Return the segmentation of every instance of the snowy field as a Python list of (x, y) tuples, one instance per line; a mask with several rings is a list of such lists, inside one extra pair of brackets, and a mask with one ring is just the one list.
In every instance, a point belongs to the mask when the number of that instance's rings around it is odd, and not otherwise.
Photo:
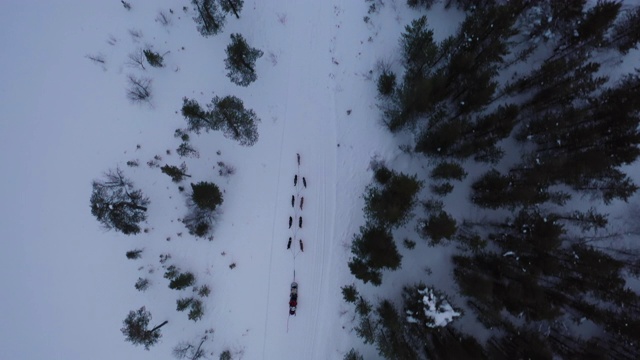
[[(0, 191), (0, 267), (3, 273), (0, 319), (0, 359), (169, 359), (177, 342), (198, 340), (207, 329), (215, 329), (206, 346), (212, 359), (228, 348), (236, 359), (336, 359), (361, 342), (351, 330), (353, 311), (343, 302), (339, 286), (354, 282), (346, 266), (351, 238), (362, 223), (362, 191), (372, 178), (368, 166), (372, 156), (393, 162), (400, 153), (395, 140), (380, 126), (374, 80), (378, 60), (397, 61), (397, 39), (402, 29), (415, 15), (400, 1), (390, 1), (383, 10), (388, 14), (364, 21), (369, 6), (363, 1), (246, 0), (239, 20), (229, 15), (224, 32), (208, 39), (199, 34), (184, 1), (133, 1), (129, 12), (117, 1), (30, 1), (5, 1), (0, 17), (1, 76), (0, 140), (4, 185)], [(185, 96), (207, 104), (214, 95), (236, 95), (261, 118), (258, 143), (244, 148), (214, 132), (191, 136), (200, 158), (180, 159), (174, 152), (180, 141), (173, 137), (174, 130), (187, 126), (178, 111)], [(151, 200), (146, 232), (135, 237), (101, 230), (89, 211), (90, 182), (118, 165)], [(212, 241), (190, 237), (179, 220), (186, 212), (184, 196), (161, 170), (145, 165), (158, 154), (159, 165), (187, 163), (193, 181), (213, 181), (226, 192)], [(198, 285), (207, 285), (213, 290), (205, 303), (205, 317), (195, 323), (174, 309), (180, 294), (167, 288), (159, 255), (171, 254), (170, 263), (196, 274)], [(244, 89), (226, 79), (223, 61), (230, 34), (237, 32), (265, 54), (257, 63), (258, 80)], [(144, 305), (153, 315), (153, 325), (168, 319), (161, 342), (148, 351), (125, 342), (119, 330), (127, 313)], [(124, 95), (128, 74), (151, 77), (153, 94), (150, 106), (130, 104)], [(146, 46), (165, 54), (166, 68), (139, 70), (127, 64), (129, 53)], [(288, 318), (288, 293), (293, 276), (301, 287), (297, 317)], [(236, 168), (236, 173), (226, 178), (218, 175), (219, 160)], [(148, 277), (152, 286), (144, 293), (132, 287), (138, 277)], [(445, 31), (456, 25), (436, 16), (430, 24)], [(144, 248), (141, 260), (126, 260), (125, 251)], [(304, 241), (304, 252), (294, 243), (290, 251), (285, 246), (290, 236)], [(304, 209), (290, 206), (291, 196), (305, 197)], [(295, 174), (308, 180), (308, 187), (292, 184)], [(104, 65), (91, 62), (86, 55), (104, 55)], [(165, 27), (156, 19), (160, 10), (170, 17)], [(288, 229), (288, 216), (297, 217), (293, 228)], [(139, 160), (140, 167), (127, 167), (129, 160)], [(305, 221), (301, 229), (296, 222), (301, 215)]]

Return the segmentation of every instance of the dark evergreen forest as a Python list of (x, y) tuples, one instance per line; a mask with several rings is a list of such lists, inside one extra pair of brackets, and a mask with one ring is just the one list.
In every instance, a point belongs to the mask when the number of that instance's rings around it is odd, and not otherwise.
[[(406, 2), (424, 14), (407, 25), (400, 39), (402, 70), (384, 65), (377, 79), (378, 99), (384, 124), (391, 135), (413, 134), (410, 154), (426, 158), (430, 169), (415, 169), (416, 175), (396, 172), (391, 164), (376, 164), (375, 179), (365, 192), (365, 224), (354, 238), (349, 266), (358, 283), (343, 287), (344, 300), (354, 305), (358, 335), (387, 359), (637, 359), (640, 352), (640, 289), (628, 286), (640, 273), (639, 249), (619, 246), (614, 239), (633, 236), (627, 233), (613, 234), (608, 231), (608, 205), (629, 201), (639, 188), (625, 170), (627, 165), (635, 164), (640, 152), (640, 68), (619, 76), (624, 57), (636, 50), (640, 39), (640, 6), (631, 1), (491, 1), (444, 1), (445, 6), (461, 8), (467, 15), (454, 34), (437, 43), (428, 22), (429, 10), (438, 1), (410, 0)], [(431, 246), (453, 246), (456, 250), (451, 259), (458, 304), (450, 305), (447, 295), (427, 284), (406, 284), (402, 293), (368, 297), (357, 290), (383, 284), (385, 271), (417, 271), (403, 268), (395, 234), (399, 229), (412, 231)], [(485, 222), (457, 218), (446, 212), (449, 193), (462, 184), (470, 186), (468, 204), (486, 212)], [(484, 335), (464, 330), (458, 315), (437, 326), (439, 315), (447, 312), (473, 318), (484, 326)], [(410, 250), (416, 244), (406, 238), (403, 245)], [(354, 349), (346, 358), (361, 359)]]

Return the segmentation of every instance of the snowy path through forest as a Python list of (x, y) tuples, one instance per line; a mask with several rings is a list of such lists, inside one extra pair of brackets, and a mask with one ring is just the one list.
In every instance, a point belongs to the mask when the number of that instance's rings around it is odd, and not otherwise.
[[(274, 220), (270, 253), (269, 268), (266, 272), (268, 286), (262, 359), (288, 358), (294, 359), (330, 358), (331, 347), (324, 341), (331, 332), (324, 320), (334, 318), (321, 313), (323, 302), (335, 302), (328, 287), (339, 286), (329, 279), (331, 250), (336, 240), (334, 236), (336, 183), (336, 121), (332, 80), (329, 76), (331, 68), (331, 60), (327, 50), (330, 43), (332, 26), (331, 1), (291, 1), (286, 7), (288, 14), (296, 14), (286, 18), (286, 35), (282, 53), (279, 60), (288, 73), (281, 84), (287, 88), (282, 92), (283, 118), (279, 123), (282, 133), (278, 184), (276, 190), (277, 196), (273, 214)], [(297, 316), (290, 318), (287, 326), (289, 285), (293, 279), (294, 268), (299, 288), (298, 309)], [(290, 236), (294, 239), (290, 250), (286, 250), (286, 243)], [(305, 196), (304, 208), (299, 210), (299, 198)], [(296, 200), (296, 209), (291, 206), (290, 201), (292, 194)], [(288, 223), (289, 215), (295, 218), (290, 230)], [(296, 153), (301, 154), (301, 164), (298, 169)], [(304, 252), (300, 252), (299, 239), (304, 242)], [(309, 183), (306, 188), (302, 185), (302, 176)], [(294, 187), (294, 177), (298, 173), (298, 184)], [(300, 229), (298, 215), (304, 219)]]

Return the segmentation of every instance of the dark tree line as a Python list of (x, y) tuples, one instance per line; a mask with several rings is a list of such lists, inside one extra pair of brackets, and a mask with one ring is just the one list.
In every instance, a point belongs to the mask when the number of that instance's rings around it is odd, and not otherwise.
[(392, 230), (408, 222), (412, 215), (412, 211), (415, 206), (417, 195), (423, 184), (414, 177), (392, 171), (382, 165), (375, 170), (375, 183), (368, 186), (365, 195), (365, 206), (364, 211), (367, 218), (367, 224), (360, 229), (360, 233), (354, 236), (351, 249), (353, 256), (349, 263), (350, 272), (365, 283), (370, 282), (374, 285), (380, 285), (382, 281), (382, 269), (395, 270), (400, 267), (401, 258), (392, 235)]
[[(422, 201), (425, 217), (418, 220), (416, 232), (433, 246), (448, 238), (461, 244), (452, 259), (456, 284), (472, 312), (492, 336), (485, 342), (449, 326), (436, 329), (416, 325), (421, 303), (412, 301), (418, 288), (406, 287), (401, 302), (382, 299), (373, 306), (351, 287), (342, 289), (346, 301), (353, 303), (359, 320), (355, 330), (365, 343), (374, 344), (385, 359), (555, 359), (634, 359), (640, 350), (640, 293), (627, 285), (629, 277), (638, 277), (638, 261), (633, 250), (620, 249), (607, 238), (608, 215), (597, 210), (614, 201), (628, 201), (639, 189), (624, 168), (636, 162), (640, 151), (640, 70), (610, 80), (607, 71), (619, 57), (636, 48), (640, 39), (640, 6), (619, 1), (518, 1), (500, 2), (492, 0), (477, 2), (451, 0), (444, 3), (465, 9), (467, 15), (455, 34), (437, 43), (424, 15), (409, 24), (400, 38), (403, 70), (398, 74), (383, 65), (376, 84), (385, 124), (391, 132), (405, 131), (414, 134), (414, 151), (425, 155), (434, 166), (429, 170), (431, 192), (443, 200)], [(491, 164), (490, 168), (472, 176), (471, 202), (481, 208), (507, 210), (496, 213), (490, 212), (482, 223), (459, 221), (444, 211), (444, 197), (454, 188), (450, 181), (464, 179), (472, 168), (463, 167), (472, 161)], [(383, 266), (374, 271), (366, 263), (377, 264), (394, 257), (375, 258), (363, 239), (367, 236), (392, 239), (392, 232), (373, 232), (370, 224), (354, 238), (352, 253), (359, 254), (348, 263), (357, 279), (381, 282)], [(375, 198), (383, 187), (379, 186), (365, 194), (367, 223), (376, 224), (372, 219), (387, 219), (393, 205), (374, 213)], [(581, 197), (588, 205), (577, 210), (568, 206), (572, 197)], [(408, 0), (409, 6), (427, 9), (436, 2)], [(591, 337), (581, 337), (575, 329), (589, 323)], [(393, 229), (405, 226), (407, 221), (388, 222), (383, 228)], [(383, 171), (375, 175), (379, 184), (384, 184), (391, 176)], [(504, 161), (506, 139), (510, 141), (510, 150), (517, 152)]]

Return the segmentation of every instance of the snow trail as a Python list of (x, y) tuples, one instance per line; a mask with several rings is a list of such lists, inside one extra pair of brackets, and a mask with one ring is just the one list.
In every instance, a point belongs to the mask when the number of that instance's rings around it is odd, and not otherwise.
[[(272, 245), (268, 272), (267, 313), (265, 317), (265, 329), (262, 359), (330, 359), (336, 350), (322, 340), (327, 329), (327, 314), (321, 314), (322, 304), (336, 302), (329, 298), (334, 292), (326, 287), (335, 285), (330, 281), (326, 281), (329, 271), (326, 263), (330, 263), (331, 247), (338, 243), (334, 237), (336, 165), (336, 119), (334, 107), (334, 80), (330, 76), (332, 64), (329, 52), (333, 25), (333, 1), (289, 1), (286, 7), (288, 13), (286, 25), (287, 39), (280, 60), (288, 71), (283, 97), (289, 99), (284, 114), (285, 120), (278, 124), (282, 129), (281, 157), (279, 167), (280, 176), (287, 181), (278, 181), (272, 236)], [(292, 280), (290, 269), (294, 269), (299, 287), (297, 315), (286, 320), (287, 328), (282, 326), (288, 314), (288, 290), (280, 291), (288, 288)], [(304, 210), (290, 204), (290, 199), (293, 194), (297, 203), (305, 196)], [(283, 244), (289, 236), (293, 237), (292, 249), (288, 250)], [(286, 225), (286, 219), (293, 215), (294, 223), (290, 230)], [(299, 183), (292, 187), (291, 180), (297, 174)], [(300, 251), (298, 240), (303, 240), (304, 252)], [(304, 217), (303, 226), (299, 226), (300, 216)], [(303, 178), (307, 179), (307, 188), (303, 183)], [(300, 165), (296, 160), (300, 153)]]

